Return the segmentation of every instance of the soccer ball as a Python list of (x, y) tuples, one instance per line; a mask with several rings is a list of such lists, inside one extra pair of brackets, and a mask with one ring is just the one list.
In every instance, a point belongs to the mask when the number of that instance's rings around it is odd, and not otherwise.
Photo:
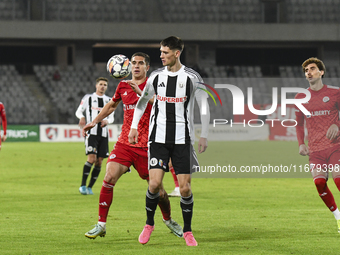
[(130, 74), (132, 66), (130, 60), (124, 55), (120, 55), (122, 54), (118, 55), (115, 55), (110, 58), (107, 63), (107, 70), (110, 74), (113, 77), (117, 79), (121, 79), (125, 78)]

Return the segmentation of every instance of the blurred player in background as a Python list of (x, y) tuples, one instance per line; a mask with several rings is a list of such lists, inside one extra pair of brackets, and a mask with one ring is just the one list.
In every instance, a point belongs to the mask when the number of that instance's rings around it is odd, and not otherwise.
[[(309, 155), (309, 162), (311, 171), (315, 185), (320, 196), (323, 201), (333, 214), (337, 222), (339, 234), (340, 232), (340, 213), (338, 209), (333, 196), (327, 185), (329, 173), (329, 169), (331, 170), (333, 179), (339, 191), (340, 189), (340, 141), (339, 132), (340, 122), (339, 118), (340, 96), (340, 88), (322, 84), (322, 78), (326, 70), (324, 63), (320, 60), (316, 58), (309, 58), (302, 64), (303, 70), (310, 86), (308, 89), (311, 94), (311, 100), (303, 105), (312, 115), (306, 116), (298, 109), (296, 109), (296, 119), (297, 123), (296, 130), (299, 147), (299, 153), (304, 156)], [(308, 148), (304, 142), (304, 124), (306, 120), (308, 135)], [(295, 98), (304, 98), (305, 94), (298, 93)]]
[[(132, 80), (123, 80), (118, 85), (115, 94), (112, 99), (92, 122), (86, 125), (83, 130), (83, 135), (97, 124), (101, 120), (116, 110), (118, 105), (122, 100), (124, 111), (124, 121), (122, 127), (122, 131), (108, 159), (106, 169), (106, 174), (104, 178), (99, 200), (99, 218), (96, 227), (84, 234), (87, 237), (93, 239), (99, 236), (103, 237), (106, 233), (106, 225), (107, 217), (113, 198), (113, 189), (119, 178), (128, 171), (132, 164), (141, 178), (147, 180), (149, 179), (147, 146), (150, 114), (153, 98), (149, 101), (147, 108), (138, 126), (141, 133), (140, 141), (132, 146), (128, 141), (128, 137), (135, 107), (140, 95), (146, 84), (147, 79), (146, 75), (150, 64), (150, 59), (148, 55), (144, 53), (138, 52), (133, 55), (131, 59), (132, 67)], [(161, 210), (163, 217), (163, 221), (174, 234), (180, 237), (183, 235), (183, 229), (171, 217), (171, 213), (170, 202), (167, 194), (162, 186), (160, 191), (161, 195), (158, 204)]]
[[(103, 159), (108, 157), (109, 153), (108, 146), (108, 130), (107, 125), (114, 122), (114, 114), (112, 113), (106, 118), (101, 119), (101, 122), (96, 123), (96, 126), (89, 132), (89, 136), (85, 137), (85, 150), (87, 157), (87, 162), (84, 164), (81, 185), (79, 189), (79, 192), (84, 195), (93, 195), (92, 188), (98, 177), (100, 172)], [(80, 129), (84, 127), (86, 123), (90, 123), (94, 120), (101, 110), (111, 99), (110, 97), (105, 95), (105, 93), (108, 87), (108, 78), (99, 77), (96, 81), (96, 92), (84, 96), (76, 112), (76, 116), (78, 117)], [(87, 187), (86, 186), (87, 179), (91, 171), (92, 165), (94, 165), (90, 181)]]
[[(6, 115), (5, 108), (2, 102), (0, 102), (0, 116), (3, 130), (3, 134), (2, 137), (0, 132), (0, 149), (1, 151), (1, 142), (5, 142), (6, 141), (7, 127), (7, 120)], [(0, 131), (1, 131), (1, 125), (0, 127)]]
[(149, 187), (146, 194), (146, 207), (147, 219), (145, 227), (139, 237), (139, 241), (142, 245), (148, 242), (154, 229), (154, 215), (159, 200), (162, 183), (165, 172), (169, 171), (167, 167), (170, 158), (176, 172), (179, 183), (181, 196), (180, 204), (184, 221), (183, 236), (188, 246), (198, 246), (191, 230), (191, 223), (193, 212), (193, 195), (191, 189), (191, 173), (196, 171), (198, 164), (197, 157), (192, 144), (194, 143), (193, 121), (194, 99), (195, 97), (201, 111), (202, 132), (198, 144), (200, 154), (205, 151), (207, 147), (207, 139), (210, 115), (206, 92), (198, 88), (200, 82), (204, 82), (199, 74), (193, 70), (182, 65), (180, 61), (180, 56), (183, 50), (184, 45), (181, 39), (172, 35), (161, 42), (160, 55), (164, 68), (160, 68), (151, 74), (136, 107), (129, 136), (129, 142), (133, 144), (139, 142), (138, 131), (143, 136), (138, 124), (151, 98), (156, 95), (151, 114), (149, 138), (149, 177), (150, 175)]

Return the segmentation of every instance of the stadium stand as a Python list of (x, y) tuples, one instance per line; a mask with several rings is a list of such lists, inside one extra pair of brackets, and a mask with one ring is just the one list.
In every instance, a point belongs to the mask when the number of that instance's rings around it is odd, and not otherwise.
[[(106, 94), (112, 97), (118, 83), (118, 81), (109, 76), (107, 72), (101, 68), (97, 68), (94, 66), (84, 66), (78, 67), (68, 66), (65, 68), (61, 68), (57, 66), (40, 66), (36, 65), (33, 69), (43, 89), (58, 113), (58, 121), (56, 122), (63, 123), (74, 124), (76, 121), (75, 112), (82, 98), (85, 94), (89, 94), (95, 92), (95, 80), (99, 77), (105, 77), (109, 79), (109, 85)], [(115, 123), (123, 123), (122, 114), (122, 106), (120, 105), (116, 111)], [(53, 80), (53, 74), (55, 70), (59, 70), (61, 79), (57, 81)]]
[(22, 76), (18, 73), (13, 65), (2, 65), (0, 68), (0, 90), (1, 100), (4, 104), (6, 108), (7, 116), (10, 124), (27, 124), (46, 123), (48, 120), (46, 113), (46, 109), (39, 101), (35, 95), (33, 95), (30, 89), (24, 81)]

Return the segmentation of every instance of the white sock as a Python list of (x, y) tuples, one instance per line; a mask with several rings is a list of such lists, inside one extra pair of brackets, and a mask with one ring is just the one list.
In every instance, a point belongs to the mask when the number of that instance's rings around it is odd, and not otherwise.
[(333, 214), (336, 220), (340, 220), (340, 210), (339, 212), (338, 207), (336, 210), (332, 211)]
[(179, 187), (175, 187), (175, 191), (178, 191), (179, 193)]
[(106, 227), (106, 222), (98, 222), (99, 225), (105, 229)]

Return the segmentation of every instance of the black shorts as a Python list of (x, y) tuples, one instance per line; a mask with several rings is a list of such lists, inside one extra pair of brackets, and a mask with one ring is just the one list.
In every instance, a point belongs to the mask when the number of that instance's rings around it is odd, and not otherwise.
[(170, 157), (174, 168), (176, 174), (190, 174), (199, 171), (199, 165), (195, 151), (192, 144), (166, 144), (151, 142), (149, 142), (148, 159), (149, 165), (149, 169), (162, 169), (166, 172), (170, 171), (168, 167), (169, 159)]
[(85, 151), (86, 155), (92, 154), (96, 154), (98, 158), (99, 157), (106, 158), (109, 156), (108, 149), (108, 137), (104, 137), (97, 135), (88, 135), (85, 139)]

